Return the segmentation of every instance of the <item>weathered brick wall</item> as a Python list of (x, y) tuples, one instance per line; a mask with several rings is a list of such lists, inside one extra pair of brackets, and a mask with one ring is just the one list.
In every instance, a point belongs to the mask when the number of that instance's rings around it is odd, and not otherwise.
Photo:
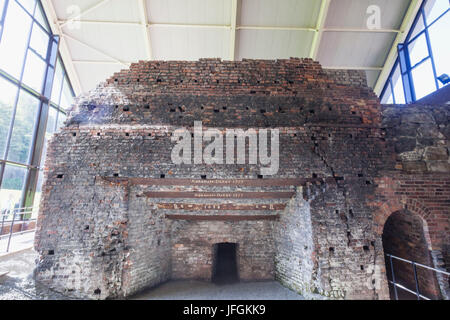
[[(374, 221), (374, 215), (381, 207), (377, 193), (377, 179), (395, 167), (395, 155), (386, 148), (386, 138), (381, 126), (382, 109), (375, 94), (367, 87), (362, 73), (354, 71), (323, 71), (319, 64), (309, 59), (297, 59), (270, 61), (250, 60), (231, 62), (209, 59), (196, 62), (140, 62), (115, 75), (89, 93), (78, 98), (63, 129), (51, 141), (47, 155), (45, 177), (35, 246), (40, 255), (35, 277), (58, 290), (93, 298), (125, 296), (172, 278), (211, 278), (212, 244), (220, 242), (237, 242), (240, 279), (249, 280), (277, 278), (285, 285), (304, 294), (311, 292), (335, 298), (364, 299), (388, 298), (381, 236)], [(276, 128), (280, 130), (280, 169), (274, 177), (260, 176), (259, 165), (242, 164), (228, 165), (174, 165), (169, 157), (172, 149), (171, 132), (182, 126), (192, 129), (194, 121), (202, 121), (205, 128)], [(304, 187), (196, 186), (149, 185), (129, 182), (128, 178), (155, 179), (179, 178), (216, 179), (305, 178)], [(244, 199), (232, 200), (147, 198), (146, 191), (215, 191), (226, 192), (297, 191), (293, 199)], [(287, 203), (287, 209), (262, 211), (249, 210), (231, 211), (163, 209), (157, 206), (163, 201), (173, 203), (194, 202), (198, 204), (224, 203), (239, 204)], [(233, 216), (278, 215), (278, 220), (237, 221)], [(185, 219), (199, 214), (225, 217), (227, 221), (191, 221)], [(168, 219), (167, 214), (184, 214), (183, 220)]]
[(237, 259), (239, 278), (244, 281), (253, 280), (269, 280), (274, 278), (274, 249), (272, 233), (274, 221), (243, 221), (239, 222), (227, 221), (220, 221), (212, 223), (208, 221), (173, 221), (172, 226), (173, 234), (172, 241), (173, 245), (172, 258), (172, 279), (192, 279), (211, 280), (213, 263), (213, 244), (218, 243), (238, 243)]
[[(424, 234), (423, 222), (420, 216), (412, 214), (406, 210), (392, 213), (385, 224), (382, 238), (385, 252), (408, 260), (417, 262), (429, 266), (433, 264)], [(427, 297), (434, 299), (440, 298), (440, 293), (435, 274), (430, 270), (418, 267), (417, 270), (417, 278), (421, 294)], [(404, 261), (393, 259), (392, 262), (396, 282), (411, 289), (415, 289), (415, 279), (412, 265)], [(387, 277), (392, 280), (391, 264), (387, 262)], [(413, 299), (416, 297), (401, 290), (397, 291), (402, 295)], [(393, 292), (393, 286), (390, 287), (391, 297), (394, 297)]]
[[(319, 293), (322, 288), (320, 284), (318, 262), (314, 250), (314, 243), (310, 207), (309, 202), (304, 200), (303, 188), (291, 199), (280, 220), (275, 226), (274, 231), (274, 237), (276, 245), (276, 254), (275, 258), (276, 272), (276, 279), (287, 286), (307, 297), (312, 293)], [(324, 293), (329, 295), (333, 294), (338, 299), (340, 292)]]
[[(395, 162), (395, 168), (391, 170), (380, 172), (380, 176), (375, 180), (378, 186), (373, 204), (376, 208), (374, 214), (374, 225), (377, 234), (381, 235), (386, 221), (394, 212), (403, 211), (421, 219), (427, 250), (421, 251), (421, 257), (416, 257), (424, 261), (431, 256), (431, 266), (450, 271), (450, 262), (448, 249), (450, 241), (450, 164), (449, 149), (450, 127), (449, 123), (450, 115), (450, 107), (446, 105), (437, 106), (415, 105), (385, 105), (383, 109), (383, 126), (386, 131), (386, 137), (388, 144), (388, 150)], [(448, 276), (437, 276), (441, 296), (447, 300), (450, 296)], [(412, 254), (404, 246), (404, 250), (397, 251), (398, 256), (407, 258)], [(424, 291), (433, 295), (435, 288), (431, 285)], [(385, 240), (396, 242), (395, 240), (386, 236)]]

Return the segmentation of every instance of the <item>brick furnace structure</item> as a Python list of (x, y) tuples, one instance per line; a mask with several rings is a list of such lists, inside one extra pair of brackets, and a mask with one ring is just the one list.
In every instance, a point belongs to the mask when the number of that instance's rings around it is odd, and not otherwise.
[[(35, 244), (40, 256), (35, 279), (59, 291), (79, 297), (100, 298), (124, 297), (171, 279), (212, 279), (218, 269), (218, 255), (222, 247), (234, 250), (237, 276), (241, 281), (276, 280), (302, 294), (314, 293), (333, 298), (358, 299), (383, 299), (389, 297), (383, 251), (382, 234), (385, 221), (394, 211), (411, 210), (428, 220), (425, 258), (445, 268), (449, 215), (448, 106), (437, 109), (408, 107), (401, 111), (394, 106), (383, 108), (359, 71), (325, 70), (311, 59), (225, 61), (208, 59), (195, 62), (140, 62), (115, 75), (89, 93), (78, 98), (63, 129), (52, 138), (46, 160), (46, 179), (44, 184)], [(279, 169), (275, 175), (262, 175), (259, 164), (174, 164), (171, 159), (173, 131), (183, 127), (192, 130), (195, 121), (202, 121), (203, 129), (214, 128), (222, 132), (229, 128), (248, 130), (279, 129)], [(425, 200), (416, 195), (416, 179), (427, 186)], [(423, 126), (434, 133), (427, 139), (419, 132)], [(437, 280), (436, 288), (446, 284)], [(441, 114), (440, 119), (427, 114)]]

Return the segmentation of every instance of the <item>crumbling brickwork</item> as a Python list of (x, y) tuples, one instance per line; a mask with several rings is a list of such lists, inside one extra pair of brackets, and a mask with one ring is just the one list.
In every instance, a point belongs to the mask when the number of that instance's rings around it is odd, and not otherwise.
[[(389, 297), (378, 214), (383, 206), (383, 190), (378, 190), (382, 179), (398, 179), (402, 172), (391, 144), (397, 136), (388, 125), (382, 124), (383, 109), (374, 93), (366, 85), (363, 72), (323, 70), (319, 64), (309, 59), (224, 61), (207, 59), (194, 62), (140, 62), (116, 74), (89, 93), (78, 98), (63, 129), (53, 137), (48, 149), (43, 190), (35, 246), (40, 255), (35, 278), (55, 289), (76, 296), (101, 299), (128, 296), (142, 289), (172, 279), (211, 279), (214, 243), (228, 242), (237, 243), (238, 273), (242, 281), (274, 279), (303, 294), (314, 293), (337, 299), (381, 299)], [(256, 129), (279, 129), (280, 152), (279, 171), (273, 176), (260, 175), (260, 164), (174, 164), (171, 159), (172, 135), (175, 129), (185, 127), (191, 130), (195, 121), (202, 121), (204, 128), (215, 128), (222, 132), (228, 128)], [(249, 197), (218, 199), (191, 195), (216, 192), (229, 195), (251, 193)]]

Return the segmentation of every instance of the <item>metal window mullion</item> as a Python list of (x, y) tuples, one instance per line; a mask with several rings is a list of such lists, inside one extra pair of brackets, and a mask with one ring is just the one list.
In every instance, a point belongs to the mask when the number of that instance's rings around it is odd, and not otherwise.
[(407, 43), (408, 45), (416, 40), (421, 36), (422, 36), (425, 31), (425, 27), (426, 28), (424, 25), (424, 29), (419, 32), (412, 38), (407, 38), (405, 41), (406, 45)]
[(443, 17), (444, 15), (450, 12), (450, 8), (446, 10), (433, 21), (428, 25), (426, 26), (429, 27), (430, 27)]
[[(40, 101), (39, 108), (36, 120), (33, 134), (32, 147), (28, 161), (31, 164), (40, 165), (45, 138), (46, 129), (49, 113), (49, 104), (51, 92), (56, 71), (56, 64), (57, 54), (54, 54), (58, 51), (59, 43), (59, 36), (54, 36), (49, 38), (49, 42), (47, 47), (46, 68), (43, 85), (40, 93), (46, 98)], [(38, 179), (39, 169), (32, 169), (30, 168), (27, 173), (25, 187), (22, 192), (22, 201), (21, 206), (24, 207), (28, 204), (32, 204)], [(55, 61), (50, 61), (53, 55), (55, 57)]]
[(437, 74), (434, 59), (431, 44), (428, 29), (429, 26), (428, 26), (424, 10), (422, 9), (423, 18), (425, 26), (425, 36), (428, 50), (429, 56), (431, 60), (432, 69), (434, 77), (436, 89), (437, 90), (439, 89), (439, 85), (437, 77), (438, 77)]
[[(41, 6), (41, 2), (40, 0), (36, 0), (37, 5), (36, 5), (33, 16), (32, 19), (33, 17), (34, 22), (36, 22), (40, 28), (44, 30), (51, 38), (52, 34), (51, 31), (48, 31), (45, 25), (44, 27), (35, 17), (37, 9), (38, 10), (40, 10), (42, 14), (43, 12), (43, 10)], [(45, 13), (44, 15), (44, 16), (46, 20)], [(47, 21), (46, 21), (47, 23), (49, 22)], [(38, 7), (39, 5), (39, 9)]]
[[(426, 2), (426, 0), (421, 4), (418, 12), (410, 28), (403, 44), (403, 46), (407, 45), (409, 40), (413, 41), (410, 38), (412, 33), (418, 22), (419, 21), (420, 13)], [(397, 46), (397, 60), (400, 66), (400, 70), (402, 74), (402, 80), (405, 97), (405, 103), (409, 103), (413, 101), (408, 101), (409, 95), (407, 95), (405, 87), (405, 83), (401, 66), (400, 56), (399, 51), (399, 46), (401, 45), (400, 42)], [(385, 84), (382, 93), (383, 95), (385, 91), (388, 83), (389, 81), (390, 83), (389, 79), (391, 79), (395, 68), (395, 63), (394, 65), (390, 72), (388, 79)], [(422, 29), (413, 39), (414, 39), (420, 35), (423, 31)], [(412, 88), (410, 84), (408, 84), (408, 88)], [(414, 95), (415, 97), (415, 92)]]
[(390, 85), (392, 98), (393, 100), (393, 104), (396, 104), (396, 100), (395, 97), (393, 84), (392, 79), (392, 77), (390, 77), (389, 81)]
[(16, 0), (12, 0), (18, 5), (33, 19), (34, 18), (34, 14), (36, 9), (37, 1), (35, 1), (35, 4), (33, 9), (33, 13), (29, 13), (28, 10), (26, 10), (24, 6), (18, 1)]
[(400, 71), (402, 76), (402, 80), (405, 96), (405, 103), (411, 103), (416, 100), (414, 86), (411, 73), (411, 69), (407, 44), (398, 44), (398, 55)]
[(1, 25), (0, 32), (0, 42), (1, 44), (2, 34), (3, 36), (4, 25), (6, 14), (8, 8), (9, 0), (5, 0), (2, 16), (0, 18), (1, 23), (0, 24)]
[[(62, 68), (62, 76), (60, 89), (59, 94), (57, 113), (55, 121), (54, 129), (53, 133), (57, 131), (59, 116), (61, 112), (60, 110), (62, 109), (61, 106), (61, 102), (62, 94), (63, 90), (64, 82), (66, 75), (64, 68)], [(55, 72), (56, 70), (56, 64), (55, 66)]]
[[(5, 146), (4, 159), (7, 160), (13, 131), (17, 109), (17, 106), (20, 94), (21, 86), (18, 86), (15, 100), (14, 105), (13, 113), (11, 119)], [(33, 28), (33, 20), (32, 20), (28, 36), (26, 50), (22, 63), (22, 66), (19, 80), (19, 84), (22, 83), (23, 76), (25, 68), (26, 60), (28, 55), (28, 51), (31, 39), (32, 32)], [(0, 189), (1, 187), (4, 173), (5, 169), (5, 165), (3, 165), (0, 170)], [(21, 6), (26, 13), (27, 11)]]

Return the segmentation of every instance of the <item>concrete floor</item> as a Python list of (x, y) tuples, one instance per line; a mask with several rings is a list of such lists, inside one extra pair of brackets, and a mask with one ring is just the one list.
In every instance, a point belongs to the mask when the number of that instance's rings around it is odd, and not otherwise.
[(35, 232), (28, 232), (23, 234), (17, 235), (12, 235), (9, 248), (9, 252), (6, 252), (8, 243), (8, 236), (3, 236), (0, 240), (0, 257), (1, 257), (10, 253), (30, 248), (34, 247), (33, 246)]
[(195, 281), (171, 281), (154, 288), (146, 290), (130, 298), (132, 300), (304, 300), (304, 297), (284, 287), (276, 281), (252, 282), (245, 282), (223, 285), (218, 285), (209, 282)]
[(36, 283), (33, 279), (32, 275), (37, 254), (33, 249), (28, 249), (14, 253), (13, 253), (0, 257), (0, 300), (63, 300), (67, 299), (66, 297), (50, 290)]
[[(304, 300), (302, 296), (282, 286), (277, 281), (255, 282), (243, 282), (231, 284), (218, 285), (209, 282), (195, 281), (171, 281), (154, 288), (148, 289), (130, 298), (130, 300), (183, 300), (187, 299), (196, 300), (249, 300), (253, 299), (262, 300)], [(70, 298), (50, 290), (34, 282), (32, 275), (37, 254), (32, 248), (4, 256), (0, 256), (0, 300), (65, 300)]]

